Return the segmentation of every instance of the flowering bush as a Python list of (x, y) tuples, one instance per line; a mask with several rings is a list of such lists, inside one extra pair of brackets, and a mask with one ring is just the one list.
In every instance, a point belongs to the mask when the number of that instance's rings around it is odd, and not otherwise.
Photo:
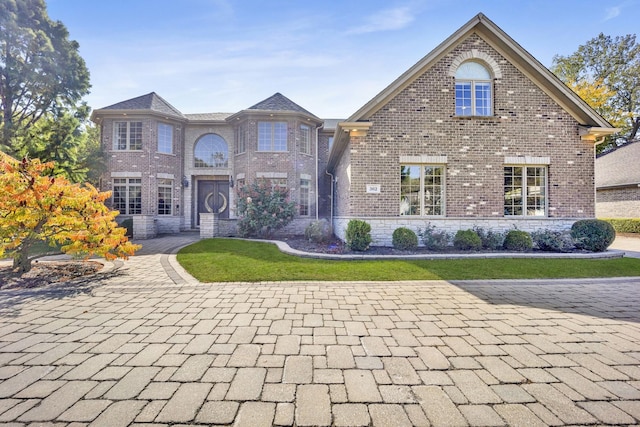
[(262, 183), (255, 182), (238, 188), (237, 197), (238, 233), (243, 237), (269, 237), (275, 231), (284, 227), (293, 220), (296, 209), (295, 203), (289, 201), (288, 190), (276, 187), (272, 188), (269, 182)]

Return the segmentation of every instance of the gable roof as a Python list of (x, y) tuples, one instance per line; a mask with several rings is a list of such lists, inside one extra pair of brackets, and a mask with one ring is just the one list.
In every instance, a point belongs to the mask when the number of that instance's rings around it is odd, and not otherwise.
[(415, 81), (466, 38), (475, 33), (479, 36), (556, 102), (580, 124), (580, 135), (585, 139), (594, 140), (605, 135), (611, 134), (618, 130), (609, 123), (543, 65), (482, 13), (479, 13), (389, 85), (346, 120), (337, 126), (334, 143), (328, 162), (328, 169), (334, 167), (348, 143), (349, 131), (366, 131), (371, 125), (369, 119), (399, 93)]
[(595, 162), (595, 181), (597, 189), (621, 186), (640, 185), (640, 169), (637, 164), (640, 164), (640, 140), (623, 145), (612, 151), (597, 158)]
[(185, 117), (180, 111), (154, 92), (152, 92), (147, 94), (111, 105), (95, 111), (106, 111), (111, 112), (132, 111), (151, 112), (163, 115), (184, 119)]
[(610, 124), (544, 66), (501, 29), (483, 14), (479, 13), (404, 73), (350, 117), (347, 121), (352, 122), (365, 120), (381, 108), (393, 97), (408, 86), (439, 60), (450, 50), (473, 33), (477, 34), (497, 51), (507, 58), (510, 62), (534, 82), (546, 93), (550, 96), (581, 124), (591, 127), (611, 128)]

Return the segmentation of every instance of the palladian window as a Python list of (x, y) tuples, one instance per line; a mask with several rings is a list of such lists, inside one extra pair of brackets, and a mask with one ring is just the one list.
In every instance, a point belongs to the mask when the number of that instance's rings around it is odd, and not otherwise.
[(216, 134), (206, 134), (199, 138), (195, 145), (194, 154), (194, 166), (197, 168), (224, 168), (228, 167), (228, 146), (225, 140), (220, 136)]

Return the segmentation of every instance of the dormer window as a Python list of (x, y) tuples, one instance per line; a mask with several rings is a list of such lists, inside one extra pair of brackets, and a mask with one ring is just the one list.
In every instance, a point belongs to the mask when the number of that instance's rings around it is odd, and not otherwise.
[(485, 66), (478, 62), (474, 61), (468, 61), (462, 63), (457, 69), (455, 75), (456, 99), (456, 116), (492, 116), (492, 80), (490, 72)]

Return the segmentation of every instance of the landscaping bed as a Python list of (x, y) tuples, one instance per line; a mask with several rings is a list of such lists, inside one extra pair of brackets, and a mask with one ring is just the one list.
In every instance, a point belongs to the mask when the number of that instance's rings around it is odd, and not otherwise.
[(66, 261), (48, 261), (34, 262), (33, 266), (30, 271), (21, 275), (16, 275), (12, 270), (10, 265), (4, 266), (0, 266), (0, 289), (26, 289), (35, 288), (58, 284), (66, 283), (82, 277), (95, 274), (103, 268), (103, 264), (93, 261), (83, 261), (70, 260)]

